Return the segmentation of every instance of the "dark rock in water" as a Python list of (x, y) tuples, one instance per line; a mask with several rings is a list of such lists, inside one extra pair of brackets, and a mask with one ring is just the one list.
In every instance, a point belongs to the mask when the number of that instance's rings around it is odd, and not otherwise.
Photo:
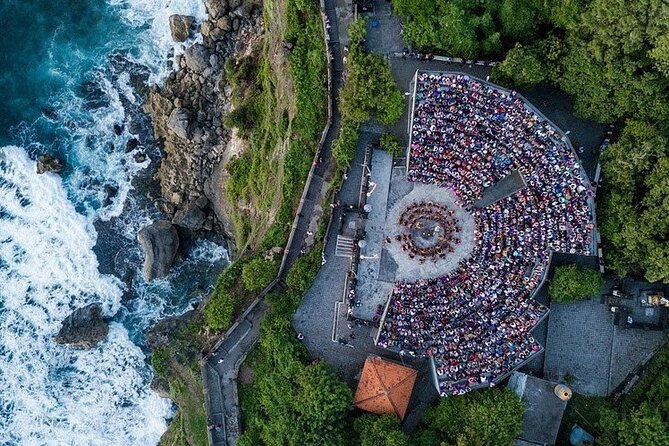
[(130, 138), (126, 144), (126, 150), (125, 148), (126, 153), (128, 153), (132, 151), (138, 147), (140, 143), (139, 144), (139, 140), (135, 138)]
[(169, 23), (172, 37), (173, 41), (178, 42), (184, 42), (189, 36), (191, 27), (195, 19), (193, 16), (179, 15), (176, 14), (169, 17)]
[(109, 330), (108, 323), (103, 319), (101, 303), (93, 303), (76, 310), (63, 321), (61, 329), (54, 339), (57, 343), (70, 345), (76, 348), (90, 349), (94, 347), (107, 336)]
[(162, 398), (170, 398), (170, 393), (169, 384), (167, 380), (159, 377), (155, 375), (151, 382), (150, 387), (155, 393)]
[(145, 162), (147, 158), (145, 154), (144, 153), (140, 151), (141, 152), (137, 152), (134, 156), (134, 161), (139, 164), (143, 163)]
[(104, 186), (105, 198), (103, 204), (103, 206), (107, 206), (111, 204), (114, 197), (116, 197), (118, 193), (118, 187), (111, 185), (106, 185)]
[(83, 100), (86, 108), (92, 110), (98, 109), (109, 105), (109, 97), (98, 81), (90, 80), (82, 83), (78, 89), (78, 93)]
[(173, 224), (187, 228), (193, 231), (201, 230), (206, 220), (206, 214), (194, 203), (190, 203), (184, 208), (177, 210), (172, 220)]
[(174, 334), (185, 324), (187, 324), (194, 320), (197, 315), (196, 311), (190, 310), (179, 316), (172, 316), (164, 318), (157, 322), (147, 335), (147, 344), (153, 349), (159, 348), (169, 343)]
[(138, 240), (145, 256), (143, 269), (145, 280), (148, 281), (166, 276), (169, 272), (175, 258), (179, 245), (179, 240), (177, 232), (175, 228), (169, 221), (163, 220), (159, 220), (144, 228), (138, 232)]
[(202, 73), (205, 69), (209, 68), (209, 54), (206, 48), (202, 44), (196, 43), (187, 49), (184, 54), (184, 59), (187, 67), (191, 69), (194, 73)]
[(181, 108), (177, 108), (172, 111), (169, 117), (167, 123), (167, 128), (171, 130), (175, 134), (179, 137), (183, 139), (188, 139), (190, 130), (190, 116), (187, 110)]
[(37, 160), (37, 173), (40, 174), (47, 172), (60, 173), (63, 169), (63, 163), (57, 158), (51, 155), (40, 155)]
[(114, 133), (118, 136), (120, 136), (123, 132), (123, 125), (119, 124), (114, 124), (113, 127)]
[(52, 121), (54, 121), (58, 119), (59, 118), (58, 114), (55, 109), (47, 108), (42, 108), (42, 113), (44, 117)]

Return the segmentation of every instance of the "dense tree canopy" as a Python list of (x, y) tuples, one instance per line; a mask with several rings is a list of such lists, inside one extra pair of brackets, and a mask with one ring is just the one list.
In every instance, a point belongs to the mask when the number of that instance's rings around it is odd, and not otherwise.
[(434, 50), (451, 56), (469, 58), (500, 55), (505, 45), (512, 46), (517, 41), (525, 42), (530, 41), (535, 37), (542, 23), (547, 22), (555, 9), (555, 15), (568, 21), (569, 10), (556, 1), (524, 0), (484, 0), (475, 2), (464, 0), (393, 0), (394, 13), (405, 19), (404, 28), (404, 36), (406, 41), (413, 46), (425, 50)]
[(651, 281), (669, 281), (669, 187), (669, 140), (653, 126), (645, 122), (629, 121), (618, 141), (607, 149), (602, 158), (604, 194), (600, 210), (602, 234), (609, 243), (606, 257), (607, 261), (615, 271), (623, 275), (628, 271), (645, 271), (646, 278)]
[[(328, 445), (347, 446), (346, 418), (351, 407), (352, 393), (346, 384), (342, 382), (322, 363), (307, 363), (308, 356), (303, 346), (296, 338), (290, 326), (290, 315), (293, 309), (287, 306), (284, 311), (274, 310), (263, 323), (258, 353), (260, 359), (256, 366), (256, 382), (254, 386), (255, 407), (248, 408), (247, 429), (238, 442), (242, 446)], [(279, 296), (275, 299), (286, 299), (292, 303), (300, 301), (289, 296)]]
[(347, 168), (354, 156), (358, 140), (358, 129), (360, 124), (370, 119), (373, 114), (382, 125), (389, 125), (394, 123), (402, 116), (405, 105), (404, 96), (395, 83), (389, 64), (379, 55), (366, 52), (364, 46), (366, 31), (366, 20), (358, 19), (349, 25), (349, 52), (347, 56), (347, 64), (345, 82), (340, 91), (340, 99), (339, 108), (342, 118), (342, 122), (339, 137), (333, 144), (333, 155), (340, 168)]
[(585, 268), (572, 264), (573, 265), (557, 266), (554, 276), (550, 282), (549, 291), (550, 297), (558, 302), (565, 303), (594, 296), (599, 293), (603, 284), (603, 280), (598, 271)]
[(380, 416), (371, 414), (365, 414), (355, 420), (354, 427), (359, 436), (359, 446), (409, 446), (408, 437), (402, 432), (400, 421), (391, 415), (384, 415)]
[(521, 430), (522, 417), (525, 409), (523, 404), (515, 393), (507, 389), (489, 389), (475, 391), (462, 396), (443, 398), (436, 407), (429, 410), (424, 417), (424, 422), (430, 430), (438, 433), (442, 441), (451, 444), (478, 446), (510, 446), (514, 444), (514, 438), (520, 434)]

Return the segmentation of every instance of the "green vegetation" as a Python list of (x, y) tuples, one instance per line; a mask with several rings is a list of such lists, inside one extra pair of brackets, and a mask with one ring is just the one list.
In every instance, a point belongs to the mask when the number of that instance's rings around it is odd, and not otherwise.
[(391, 415), (385, 415), (379, 416), (371, 414), (365, 414), (354, 420), (354, 427), (359, 436), (360, 440), (358, 444), (361, 446), (409, 446), (408, 437), (401, 431), (401, 424), (398, 419)]
[(207, 427), (207, 420), (204, 408), (204, 397), (198, 360), (200, 356), (200, 347), (205, 341), (203, 334), (203, 322), (201, 318), (197, 318), (187, 323), (183, 323), (172, 336), (169, 343), (153, 350), (151, 361), (157, 377), (166, 382), (169, 387), (170, 398), (178, 405), (178, 410), (167, 431), (160, 440), (160, 446), (208, 446)]
[(259, 291), (267, 287), (276, 276), (278, 272), (279, 266), (276, 261), (266, 260), (260, 257), (256, 257), (244, 265), (242, 272), (242, 279), (245, 289), (249, 291)]
[(390, 125), (396, 122), (402, 116), (404, 109), (404, 96), (395, 83), (388, 63), (380, 55), (367, 53), (364, 47), (364, 43), (366, 32), (366, 20), (361, 18), (353, 22), (349, 28), (349, 52), (347, 58), (346, 80), (340, 92), (340, 101), (339, 108), (342, 118), (340, 133), (337, 140), (333, 144), (333, 156), (341, 170), (348, 168), (355, 154), (358, 138), (358, 129), (360, 124), (370, 119), (373, 114), (382, 125)]
[(666, 218), (669, 211), (669, 200), (667, 200), (669, 171), (669, 139), (654, 126), (646, 122), (629, 120), (618, 141), (610, 146), (603, 156), (605, 190), (600, 215), (602, 236), (611, 244), (606, 256), (608, 264), (618, 273), (624, 275), (629, 271), (638, 273), (644, 270), (646, 278), (650, 281), (669, 281), (669, 223)]
[(403, 149), (398, 138), (394, 135), (390, 133), (384, 133), (380, 139), (380, 148), (389, 152), (393, 156), (397, 156), (402, 155)]
[(493, 68), (492, 77), (497, 82), (522, 88), (532, 86), (540, 83), (546, 81), (546, 73), (545, 68), (539, 57), (532, 48), (525, 47), (520, 44), (516, 44), (507, 54), (503, 62)]
[(562, 303), (566, 303), (595, 296), (599, 293), (603, 285), (603, 280), (598, 271), (593, 270), (579, 266), (574, 264), (557, 267), (553, 278), (550, 282), (549, 291), (550, 297), (556, 301)]
[(426, 51), (437, 51), (450, 56), (467, 58), (484, 57), (494, 57), (502, 54), (503, 49), (511, 47), (517, 42), (530, 42), (535, 39), (545, 24), (555, 17), (568, 22), (570, 15), (570, 9), (579, 4), (578, 0), (565, 1), (557, 0), (484, 0), (475, 2), (463, 0), (443, 0), (437, 1), (415, 0), (393, 0), (394, 14), (405, 18), (404, 37), (408, 44)]
[(286, 284), (293, 290), (301, 294), (307, 291), (313, 282), (321, 265), (321, 250), (316, 247), (311, 250), (308, 254), (299, 258), (293, 265), (289, 271), (286, 278)]
[(594, 435), (596, 432), (599, 416), (602, 410), (612, 407), (605, 397), (597, 397), (583, 396), (575, 392), (567, 405), (561, 422), (560, 431), (557, 444), (569, 444), (569, 434), (574, 424), (578, 424), (587, 431)]
[[(264, 4), (266, 30), (264, 41), (250, 55), (239, 60), (229, 59), (226, 63), (226, 78), (232, 87), (234, 110), (223, 119), (226, 126), (237, 128), (245, 146), (242, 154), (228, 162), (226, 169), (229, 175), (226, 185), (226, 191), (231, 204), (237, 247), (241, 253), (248, 247), (267, 249), (285, 244), (296, 206), (314, 156), (327, 113), (326, 62), (321, 20), (315, 3), (310, 1), (270, 2)], [(282, 49), (287, 42), (293, 46), (291, 52), (287, 54)]]
[[(428, 410), (423, 418), (421, 430), (414, 435), (417, 444), (438, 446), (442, 444), (473, 445), (480, 446), (513, 446), (514, 438), (521, 433), (522, 418), (525, 408), (523, 404), (513, 391), (499, 388), (475, 391), (461, 396), (441, 399), (438, 405)], [(432, 441), (438, 438), (438, 442)]]
[(303, 257), (289, 273), (289, 289), (281, 294), (268, 296), (273, 308), (262, 323), (260, 343), (247, 362), (254, 368), (256, 380), (252, 387), (241, 387), (240, 394), (242, 403), (245, 431), (239, 442), (240, 446), (275, 446), (292, 444), (309, 445), (347, 445), (347, 419), (351, 406), (352, 394), (347, 385), (337, 379), (324, 363), (311, 361), (303, 344), (297, 340), (291, 325), (292, 316), (301, 299), (300, 291), (292, 288), (290, 282), (301, 288), (305, 287), (308, 280), (314, 276), (314, 263), (311, 258), (315, 252), (320, 256), (320, 249), (317, 245), (308, 256)]
[(240, 280), (246, 261), (241, 260), (232, 263), (222, 272), (213, 291), (208, 298), (204, 307), (203, 313), (206, 326), (216, 331), (224, 331), (230, 327), (233, 321), (234, 316), (243, 306), (246, 302), (244, 290)]

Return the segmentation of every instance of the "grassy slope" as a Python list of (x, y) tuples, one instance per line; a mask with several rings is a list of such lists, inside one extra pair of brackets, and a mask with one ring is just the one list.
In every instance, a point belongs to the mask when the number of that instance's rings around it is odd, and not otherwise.
[[(326, 105), (326, 70), (325, 51), (319, 18), (303, 23), (303, 15), (293, 3), (282, 0), (266, 0), (264, 4), (265, 37), (261, 48), (255, 53), (258, 69), (252, 80), (233, 94), (238, 102), (249, 94), (242, 90), (254, 92), (254, 120), (244, 132), (248, 147), (240, 158), (241, 162), (233, 162), (227, 166), (231, 178), (227, 186), (230, 202), (235, 203), (234, 216), (238, 251), (285, 245), (293, 215), (314, 155), (319, 135), (325, 123)], [(294, 46), (290, 52), (284, 47), (288, 41)]]
[(200, 347), (207, 337), (201, 318), (197, 318), (193, 321), (182, 325), (173, 336), (169, 344), (154, 351), (152, 355), (152, 363), (157, 376), (164, 378), (169, 384), (171, 398), (178, 407), (178, 411), (160, 442), (160, 446), (206, 446), (208, 443), (206, 426), (207, 420), (204, 408), (204, 400), (198, 359), (200, 355)]

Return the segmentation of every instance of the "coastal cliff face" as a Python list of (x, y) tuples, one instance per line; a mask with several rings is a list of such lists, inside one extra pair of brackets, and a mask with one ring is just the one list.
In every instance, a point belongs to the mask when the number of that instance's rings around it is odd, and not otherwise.
[[(155, 138), (163, 141), (163, 155), (156, 177), (160, 184), (162, 196), (157, 206), (170, 217), (173, 223), (194, 231), (215, 231), (223, 234), (230, 240), (234, 240), (234, 226), (229, 214), (224, 188), (225, 180), (225, 165), (230, 157), (230, 132), (221, 123), (231, 107), (230, 89), (225, 79), (224, 64), (229, 57), (246, 52), (263, 35), (259, 1), (253, 0), (205, 0), (208, 17), (200, 26), (203, 42), (193, 44), (181, 55), (175, 57), (175, 69), (161, 87), (154, 87), (149, 94), (144, 109), (151, 116)], [(185, 25), (192, 22), (186, 17), (174, 17), (170, 19), (174, 39), (182, 39), (188, 30)]]

